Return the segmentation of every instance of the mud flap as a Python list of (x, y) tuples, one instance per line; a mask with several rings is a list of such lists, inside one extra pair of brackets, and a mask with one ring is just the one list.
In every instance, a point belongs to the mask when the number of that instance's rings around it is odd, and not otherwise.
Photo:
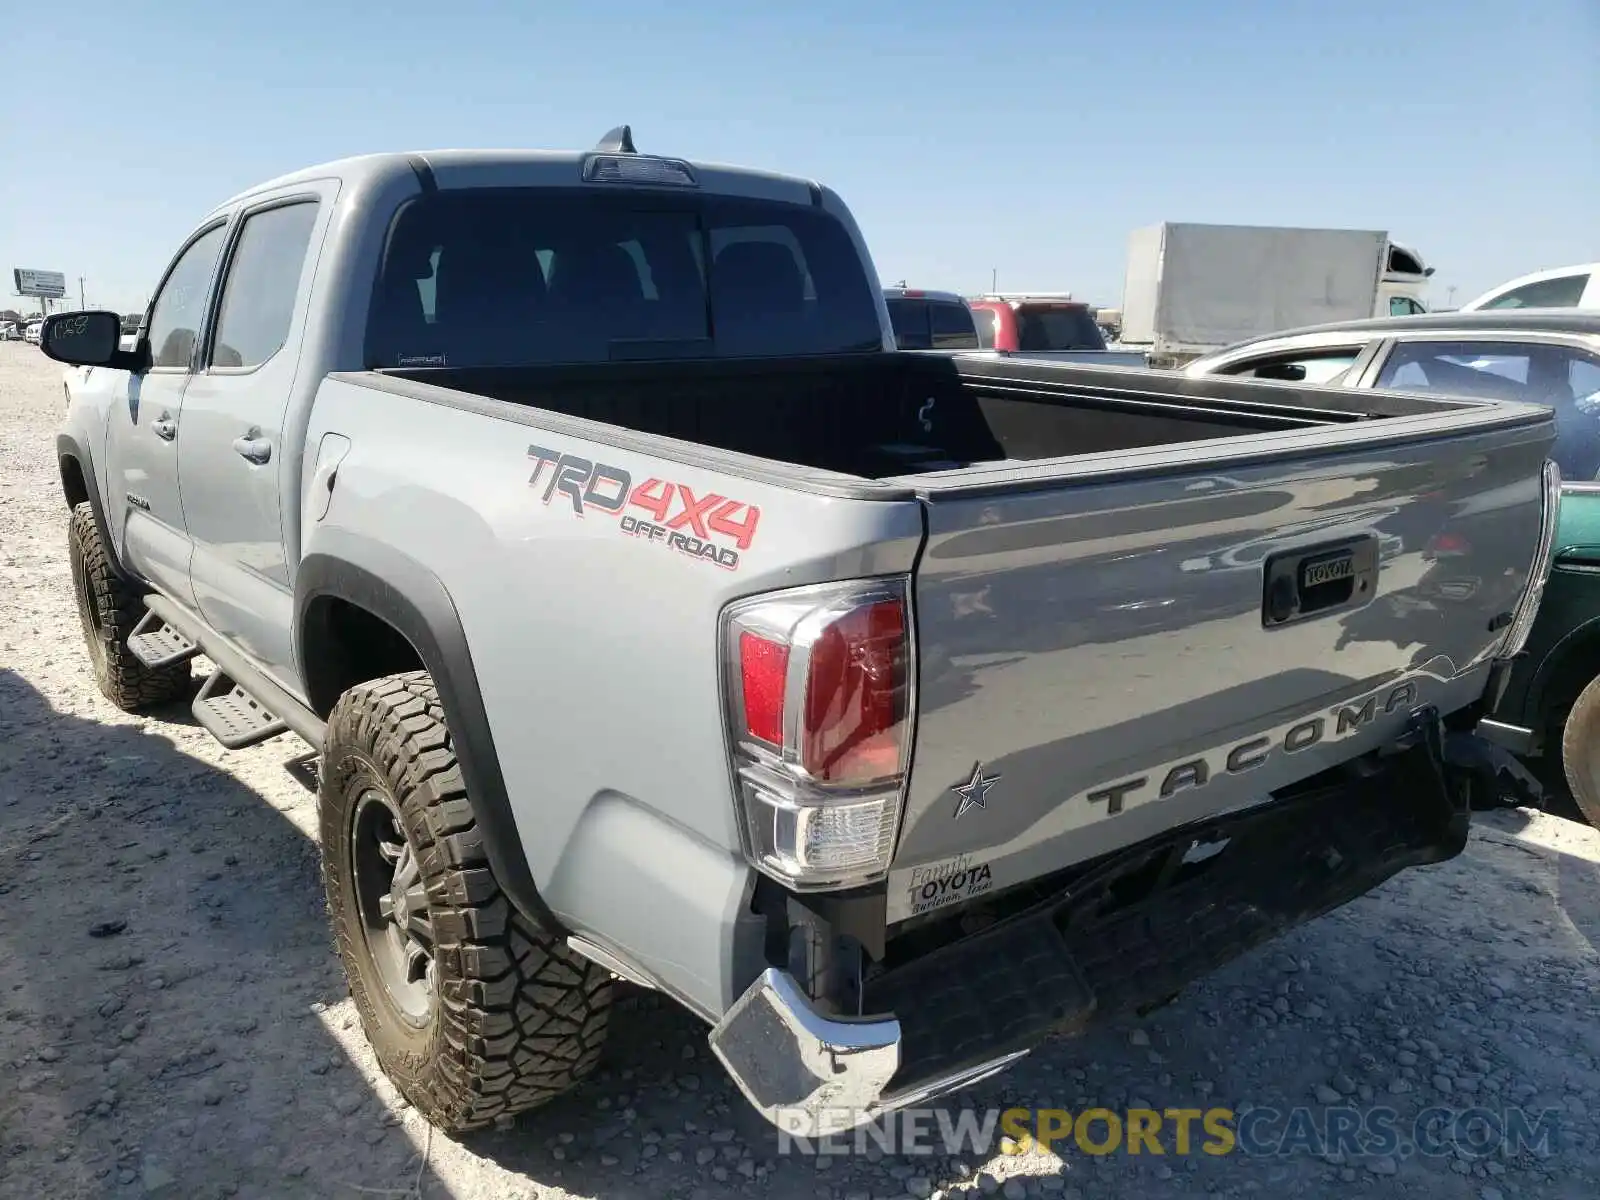
[(1452, 785), (1466, 788), (1470, 808), (1474, 810), (1523, 806), (1543, 808), (1546, 797), (1544, 787), (1538, 779), (1511, 751), (1471, 732), (1454, 731), (1445, 733), (1443, 743), (1444, 759)]

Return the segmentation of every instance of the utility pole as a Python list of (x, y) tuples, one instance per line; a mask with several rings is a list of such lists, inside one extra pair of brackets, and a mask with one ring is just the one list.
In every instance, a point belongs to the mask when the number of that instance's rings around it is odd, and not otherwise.
[(85, 310), (87, 306), (85, 300), (84, 277), (78, 277), (80, 288), (80, 311)]
[(991, 275), (991, 294), (997, 294), (997, 268), (992, 268)]

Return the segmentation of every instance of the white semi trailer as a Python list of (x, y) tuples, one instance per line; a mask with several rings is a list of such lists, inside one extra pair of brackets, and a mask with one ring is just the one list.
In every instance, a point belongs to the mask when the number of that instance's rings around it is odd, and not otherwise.
[(1145, 350), (1155, 365), (1178, 365), (1206, 352), (1260, 335), (1311, 324), (1426, 311), (1425, 294), (1432, 271), (1414, 250), (1393, 241), (1385, 231), (1227, 225), (1165, 222), (1133, 231), (1130, 236), (1120, 330), (1120, 343)]

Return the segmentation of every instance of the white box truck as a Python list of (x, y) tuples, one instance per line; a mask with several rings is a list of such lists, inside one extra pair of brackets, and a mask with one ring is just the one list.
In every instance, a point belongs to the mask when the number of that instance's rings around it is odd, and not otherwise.
[(1431, 271), (1414, 251), (1392, 241), (1385, 231), (1230, 225), (1165, 222), (1133, 231), (1130, 236), (1122, 311), (1121, 344), (1145, 349), (1155, 365), (1179, 365), (1205, 352), (1256, 336), (1317, 323), (1427, 311), (1423, 299)]

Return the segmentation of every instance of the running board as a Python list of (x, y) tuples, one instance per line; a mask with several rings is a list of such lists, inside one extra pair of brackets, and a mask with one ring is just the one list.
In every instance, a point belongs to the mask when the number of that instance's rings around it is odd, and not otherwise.
[(289, 731), (289, 725), (267, 710), (219, 667), (206, 679), (194, 701), (192, 710), (199, 723), (227, 749), (239, 749), (256, 744)]
[(147, 610), (127, 640), (129, 651), (142, 663), (153, 670), (176, 665), (194, 658), (199, 652), (198, 646), (152, 611)]
[(217, 665), (194, 701), (193, 711), (197, 721), (225, 747), (235, 750), (292, 730), (319, 752), (326, 735), (326, 724), (302, 702), (293, 697), (208, 624), (165, 596), (153, 593), (145, 598), (145, 605), (159, 631), (182, 639)]

